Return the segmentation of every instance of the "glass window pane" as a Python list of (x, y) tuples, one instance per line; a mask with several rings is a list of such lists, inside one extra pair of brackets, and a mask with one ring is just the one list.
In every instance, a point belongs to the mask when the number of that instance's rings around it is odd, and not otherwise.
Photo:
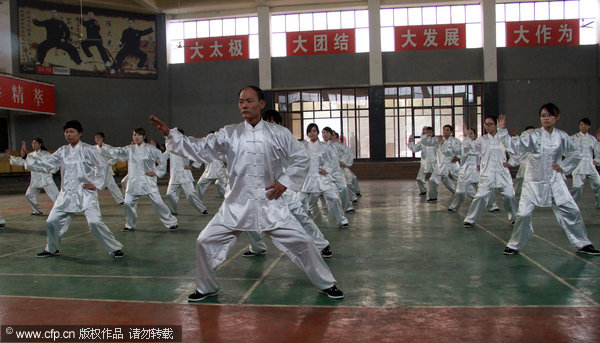
[(465, 6), (466, 16), (466, 22), (469, 23), (480, 23), (481, 21), (481, 6), (479, 5), (467, 5), (469, 6)]
[(519, 13), (519, 4), (517, 3), (511, 3), (505, 5), (506, 12), (505, 15), (506, 21), (519, 21), (520, 14)]
[(357, 53), (366, 52), (370, 51), (369, 50), (369, 43), (370, 45), (369, 36), (369, 29), (367, 28), (363, 28), (359, 29), (356, 29), (355, 32), (356, 40), (356, 44), (355, 48)]
[(438, 7), (437, 8), (437, 24), (450, 24), (451, 22), (451, 10), (450, 6), (440, 6)]
[(563, 19), (564, 17), (564, 13), (563, 2), (561, 1), (554, 1), (550, 2), (550, 19)]
[(380, 23), (381, 27), (394, 26), (394, 10), (392, 9), (383, 9), (381, 10), (380, 11)]
[(356, 11), (355, 12), (355, 24), (356, 28), (368, 28), (369, 26), (368, 10), (358, 10)]
[(172, 22), (169, 24), (168, 31), (168, 38), (169, 40), (178, 39), (182, 39), (183, 37), (183, 23), (181, 22)]
[(549, 18), (549, 4), (546, 2), (536, 2), (535, 5), (535, 20), (548, 20)]
[(177, 45), (175, 45), (175, 48), (171, 49), (170, 52), (170, 63), (174, 64), (179, 63), (184, 63), (185, 59), (185, 49), (181, 48), (177, 48), (176, 49)]
[(423, 23), (425, 25), (429, 25), (436, 24), (436, 8), (434, 7), (423, 7), (422, 9)]
[(399, 9), (394, 9), (394, 26), (407, 26), (408, 24), (408, 9), (406, 8), (401, 8)]
[(194, 21), (184, 22), (184, 37), (185, 39), (196, 38), (196, 22)]
[(422, 25), (422, 21), (421, 8), (409, 8), (408, 11), (408, 25)]
[(286, 34), (284, 33), (274, 33), (271, 37), (271, 53), (273, 57), (281, 57), (286, 56), (287, 52), (286, 43)]
[(210, 29), (210, 37), (218, 37), (222, 36), (222, 20), (220, 19), (216, 19), (218, 20), (211, 20), (209, 21)]
[(275, 16), (271, 16), (271, 30), (273, 33), (280, 32), (285, 32), (285, 16), (283, 15), (273, 15)]
[(223, 36), (232, 36), (236, 34), (236, 30), (235, 26), (236, 22), (235, 19), (223, 19)]
[(313, 22), (314, 30), (323, 30), (327, 29), (327, 14), (323, 12), (319, 13), (314, 13), (313, 16)]
[(198, 21), (197, 24), (197, 37), (200, 38), (205, 38), (210, 36), (210, 34), (209, 21), (205, 20), (201, 21)]
[(327, 12), (327, 29), (340, 29), (341, 25), (340, 12)]
[(249, 33), (252, 34), (258, 34), (258, 17), (250, 17), (249, 20)]
[(531, 21), (535, 19), (534, 12), (534, 4), (532, 3), (521, 3), (520, 6), (520, 20), (523, 21)]
[(499, 47), (506, 47), (506, 23), (502, 22), (500, 22), (496, 24), (496, 46)]
[[(591, 18), (595, 17), (594, 13), (597, 13), (599, 4), (598, 4), (597, 0), (581, 0), (579, 1), (573, 1), (575, 3), (579, 3), (580, 12), (582, 18)], [(568, 7), (572, 6), (569, 4)], [(570, 3), (572, 2), (570, 1), (567, 2)]]
[(344, 11), (342, 12), (341, 13), (341, 28), (345, 29), (348, 28), (354, 28), (355, 26), (354, 19), (354, 11)]
[(236, 35), (245, 35), (249, 34), (249, 18), (237, 18), (236, 21)]
[(312, 13), (302, 13), (304, 14), (300, 14), (300, 19), (299, 17), (300, 23), (300, 31), (312, 31), (313, 29), (313, 17)]
[(259, 41), (257, 33), (252, 35), (249, 35), (249, 57), (250, 59), (254, 59), (259, 58)]
[(285, 16), (286, 22), (286, 32), (291, 32), (300, 30), (299, 29), (299, 15), (297, 14), (290, 14)]
[[(579, 17), (579, 6), (578, 1), (565, 1), (564, 16), (565, 19), (578, 19)], [(583, 12), (581, 13), (585, 13), (587, 12)]]
[(461, 6), (451, 6), (451, 10), (452, 22), (453, 24), (460, 23), (465, 23), (465, 6), (459, 5)]
[(382, 51), (386, 52), (387, 51), (394, 51), (395, 43), (395, 37), (394, 28), (392, 27), (383, 27), (381, 30), (381, 47)]
[(497, 22), (501, 22), (505, 21), (505, 9), (504, 4), (496, 4), (496, 20)]
[(470, 24), (466, 24), (466, 48), (482, 48), (482, 28), (480, 23), (472, 23)]

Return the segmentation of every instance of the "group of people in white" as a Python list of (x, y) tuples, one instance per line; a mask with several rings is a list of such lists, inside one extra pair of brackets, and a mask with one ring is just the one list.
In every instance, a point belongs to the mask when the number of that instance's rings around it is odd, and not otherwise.
[[(569, 240), (576, 248), (579, 254), (600, 255), (589, 239), (576, 201), (580, 198), (585, 180), (589, 179), (595, 198), (595, 206), (600, 209), (600, 177), (596, 168), (600, 163), (600, 134), (594, 136), (589, 133), (591, 122), (587, 117), (579, 121), (579, 132), (569, 137), (565, 132), (554, 127), (560, 118), (560, 110), (555, 104), (550, 103), (542, 105), (539, 111), (540, 128), (528, 127), (519, 135), (515, 132), (508, 133), (505, 116), (486, 116), (484, 122), (486, 134), (477, 138), (474, 129), (463, 127), (463, 142), (452, 136), (453, 128), (449, 125), (443, 126), (443, 136), (435, 137), (431, 127), (424, 127), (419, 143), (415, 143), (414, 135), (409, 138), (408, 147), (414, 152), (421, 151), (421, 163), (417, 178), (421, 196), (428, 195), (427, 202), (437, 202), (437, 188), (441, 180), (453, 196), (447, 212), (456, 214), (467, 194), (474, 198), (463, 221), (465, 228), (472, 228), (486, 207), (491, 212), (501, 212), (495, 201), (495, 189), (499, 190), (504, 200), (504, 207), (513, 231), (503, 254), (512, 255), (522, 250), (533, 233), (531, 218), (534, 207), (551, 207), (560, 225), (566, 233)], [(514, 185), (509, 169), (519, 166)], [(572, 185), (569, 190), (566, 181), (566, 175), (572, 175)], [(426, 174), (431, 174), (429, 181), (429, 193), (427, 193)], [(518, 206), (515, 195), (520, 195)], [(456, 187), (450, 178), (457, 181)]]
[[(137, 205), (141, 195), (147, 195), (160, 220), (168, 231), (178, 231), (177, 217), (179, 195), (182, 188), (191, 206), (200, 214), (209, 214), (201, 199), (211, 182), (216, 182), (218, 192), (225, 199), (219, 211), (197, 238), (197, 290), (188, 297), (188, 301), (198, 301), (217, 294), (218, 286), (213, 271), (224, 259), (240, 232), (247, 231), (251, 244), (244, 258), (265, 254), (266, 246), (262, 240), (263, 233), (269, 235), (275, 245), (289, 256), (293, 262), (306, 272), (311, 281), (330, 298), (339, 299), (344, 297), (323, 258), (333, 257), (329, 242), (309, 215), (322, 194), (330, 211), (340, 228), (350, 227), (345, 214), (355, 212), (352, 204), (357, 202), (360, 194), (356, 177), (349, 168), (353, 162), (353, 155), (349, 147), (340, 143), (338, 135), (328, 126), (321, 131), (323, 142), (318, 139), (319, 131), (316, 124), (309, 124), (307, 132), (309, 140), (300, 144), (282, 124), (281, 115), (272, 109), (260, 116), (265, 104), (264, 95), (258, 87), (248, 86), (240, 91), (239, 106), (244, 122), (237, 125), (230, 125), (201, 139), (185, 136), (182, 129), (169, 130), (159, 119), (151, 115), (151, 123), (166, 137), (167, 149), (165, 153), (147, 142), (144, 128), (133, 129), (131, 145), (114, 147), (104, 143), (104, 132), (95, 133), (95, 146), (82, 142), (83, 128), (78, 120), (68, 121), (63, 127), (66, 144), (51, 154), (46, 150), (41, 139), (37, 138), (32, 141), (33, 152), (27, 153), (25, 141), (21, 147), (21, 157), (12, 156), (6, 152), (11, 164), (22, 166), (31, 172), (31, 182), (26, 194), (35, 215), (43, 214), (36, 197), (43, 188), (54, 203), (46, 221), (47, 243), (44, 250), (35, 256), (39, 258), (57, 256), (62, 238), (76, 212), (84, 212), (90, 229), (105, 250), (115, 258), (124, 258), (123, 247), (102, 220), (97, 191), (107, 187), (115, 201), (125, 207), (125, 232), (135, 231), (138, 216)], [(125, 197), (115, 182), (112, 167), (118, 161), (127, 161), (128, 174), (122, 180)], [(165, 204), (159, 191), (157, 179), (166, 175), (168, 162), (170, 175)], [(206, 167), (195, 188), (191, 169), (200, 167), (203, 162)], [(61, 188), (60, 193), (51, 176), (61, 169)], [(0, 227), (5, 227), (5, 221), (0, 217)]]

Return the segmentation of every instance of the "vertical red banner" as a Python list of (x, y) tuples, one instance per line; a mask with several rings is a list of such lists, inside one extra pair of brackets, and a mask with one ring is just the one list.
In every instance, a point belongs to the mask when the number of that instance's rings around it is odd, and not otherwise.
[(534, 21), (506, 22), (506, 47), (529, 46), (542, 46), (565, 45), (579, 45), (579, 19), (571, 20), (558, 20)]
[(434, 25), (412, 26), (399, 26), (395, 27), (395, 51), (414, 50), (452, 49), (466, 48), (466, 24), (449, 24), (447, 25)]
[(342, 29), (340, 30), (303, 31), (299, 32), (286, 32), (286, 38), (287, 56), (323, 54), (330, 54), (353, 53), (356, 51), (355, 46), (355, 29)]
[(249, 35), (242, 35), (240, 36), (230, 36), (205, 38), (187, 39), (184, 41), (185, 57), (185, 63), (212, 61), (224, 60), (247, 59), (249, 58)]
[(0, 77), (0, 108), (12, 110), (18, 110), (48, 114), (55, 114), (55, 101), (54, 86), (47, 83), (37, 82), (2, 74)]

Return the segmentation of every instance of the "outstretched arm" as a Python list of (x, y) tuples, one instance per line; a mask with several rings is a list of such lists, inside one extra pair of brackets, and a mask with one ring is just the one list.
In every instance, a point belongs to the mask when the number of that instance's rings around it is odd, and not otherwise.
[(169, 134), (170, 129), (167, 125), (154, 115), (150, 115), (149, 120), (150, 118), (150, 124), (155, 127), (160, 131), (163, 136), (168, 136)]

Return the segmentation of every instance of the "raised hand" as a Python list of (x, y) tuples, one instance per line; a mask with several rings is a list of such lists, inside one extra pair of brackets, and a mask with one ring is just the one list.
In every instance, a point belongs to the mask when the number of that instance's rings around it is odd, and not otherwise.
[(150, 119), (150, 124), (155, 127), (160, 131), (163, 136), (168, 136), (170, 130), (168, 126), (154, 115), (151, 115), (149, 119)]
[(410, 142), (414, 142), (415, 141), (414, 136), (415, 135), (410, 135), (408, 140), (409, 144)]
[(500, 114), (498, 117), (497, 128), (500, 129), (505, 129), (506, 127), (506, 116), (504, 114)]

